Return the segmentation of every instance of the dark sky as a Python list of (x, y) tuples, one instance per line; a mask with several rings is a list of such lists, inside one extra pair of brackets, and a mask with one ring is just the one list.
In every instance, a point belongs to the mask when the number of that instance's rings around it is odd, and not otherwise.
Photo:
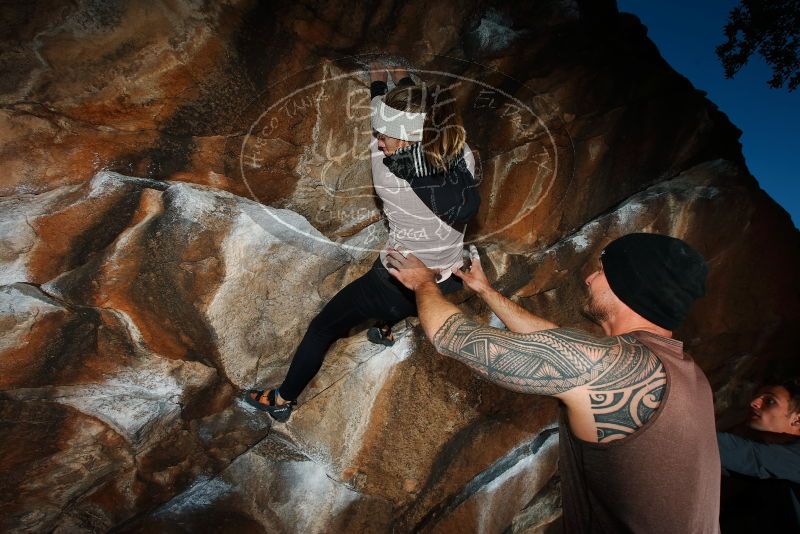
[(674, 0), (667, 2), (651, 0), (618, 0), (619, 11), (635, 14), (648, 29), (648, 35), (660, 50), (661, 54), (672, 67), (691, 81), (695, 87), (708, 93), (707, 97), (719, 107), (743, 133), (741, 139), (747, 166), (766, 192), (790, 213), (796, 228), (800, 222), (800, 113), (800, 88), (790, 93), (787, 88), (771, 89), (766, 85), (772, 71), (759, 56), (752, 56), (748, 64), (732, 79), (725, 79), (723, 69), (713, 49), (725, 40), (723, 30), (730, 10), (738, 4), (738, 0)]

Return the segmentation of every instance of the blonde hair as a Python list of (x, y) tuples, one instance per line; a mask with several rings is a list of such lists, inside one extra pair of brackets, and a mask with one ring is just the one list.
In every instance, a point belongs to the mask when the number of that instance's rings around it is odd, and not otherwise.
[(439, 170), (446, 170), (451, 160), (460, 153), (464, 146), (466, 137), (466, 133), (460, 117), (455, 108), (455, 101), (448, 89), (437, 86), (430, 87), (422, 84), (420, 85), (396, 87), (385, 96), (384, 100), (385, 104), (397, 110), (418, 113), (426, 113), (423, 132), (422, 148), (426, 158), (433, 167)]

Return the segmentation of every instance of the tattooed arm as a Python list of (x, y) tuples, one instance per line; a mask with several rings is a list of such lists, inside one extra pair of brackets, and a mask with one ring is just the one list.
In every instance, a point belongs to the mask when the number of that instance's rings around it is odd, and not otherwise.
[(525, 393), (533, 393), (558, 397), (567, 405), (571, 429), (580, 438), (589, 441), (609, 441), (622, 438), (634, 432), (646, 423), (659, 406), (666, 386), (666, 377), (661, 361), (632, 335), (598, 337), (577, 329), (559, 328), (527, 333), (517, 333), (482, 325), (464, 316), (457, 307), (445, 299), (433, 280), (433, 273), (411, 254), (406, 257), (391, 248), (388, 253), (391, 274), (415, 292), (420, 321), (427, 335), (439, 352), (462, 362), (487, 379), (505, 388)]
[(585, 440), (603, 442), (622, 438), (634, 432), (646, 423), (659, 406), (666, 384), (666, 377), (660, 360), (648, 349), (629, 335), (599, 338), (577, 329), (559, 328), (524, 334), (510, 332), (479, 324), (457, 312), (448, 318), (431, 339), (438, 351), (464, 363), (481, 375), (500, 386), (520, 392), (560, 397), (568, 406), (570, 425), (577, 436)]
[(506, 388), (521, 392), (557, 396), (578, 387), (587, 385), (599, 375), (603, 368), (605, 356), (619, 348), (614, 338), (598, 338), (580, 330), (563, 328), (521, 334), (482, 325), (459, 313), (450, 316), (432, 338), (433, 343), (439, 352), (464, 363), (486, 378)]

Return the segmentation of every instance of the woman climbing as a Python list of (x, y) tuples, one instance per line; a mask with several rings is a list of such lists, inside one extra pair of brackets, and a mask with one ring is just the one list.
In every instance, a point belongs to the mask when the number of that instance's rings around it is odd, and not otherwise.
[(432, 269), (441, 269), (440, 287), (444, 295), (460, 289), (463, 285), (450, 271), (462, 265), (463, 242), (466, 223), (477, 211), (480, 200), (476, 189), (474, 157), (465, 142), (465, 133), (449, 90), (415, 84), (405, 69), (398, 67), (391, 69), (395, 87), (387, 93), (387, 66), (374, 62), (370, 67), (373, 138), (370, 143), (373, 183), (389, 225), (389, 240), (370, 271), (338, 292), (312, 321), (295, 354), (283, 383), (277, 388), (263, 390), (251, 389), (243, 396), (246, 401), (281, 422), (288, 420), (300, 394), (319, 371), (327, 350), (334, 341), (345, 336), (351, 328), (368, 319), (381, 320), (378, 326), (367, 331), (371, 342), (392, 345), (391, 325), (416, 313), (415, 295), (391, 276), (386, 269), (386, 248), (411, 252)]

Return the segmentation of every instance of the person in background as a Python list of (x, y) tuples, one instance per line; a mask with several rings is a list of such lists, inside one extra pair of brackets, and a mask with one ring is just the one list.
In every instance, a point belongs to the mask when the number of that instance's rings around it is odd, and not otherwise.
[(789, 532), (800, 532), (800, 380), (791, 380), (762, 387), (750, 404), (750, 412), (743, 435), (724, 432), (717, 432), (723, 475), (723, 496), (720, 518), (722, 533)]

